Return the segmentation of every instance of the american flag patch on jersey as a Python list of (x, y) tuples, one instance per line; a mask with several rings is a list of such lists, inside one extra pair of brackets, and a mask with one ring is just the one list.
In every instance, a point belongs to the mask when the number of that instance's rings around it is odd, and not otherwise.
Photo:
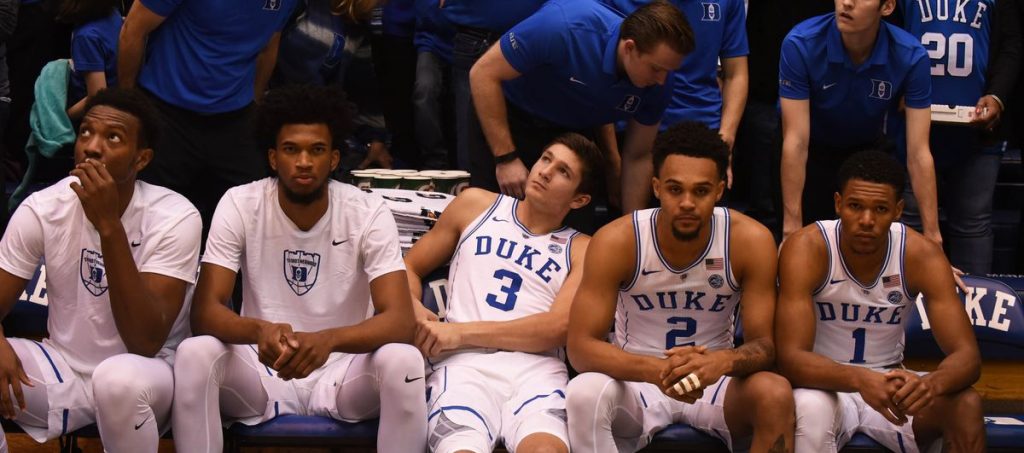
[(707, 270), (724, 270), (724, 258), (709, 258), (705, 260), (705, 266)]
[(901, 283), (901, 279), (899, 275), (895, 274), (896, 275), (883, 276), (882, 280), (884, 289), (885, 288), (899, 287)]
[(567, 243), (567, 239), (556, 235), (551, 235), (550, 237), (551, 241), (556, 243), (559, 244), (563, 244), (563, 245)]

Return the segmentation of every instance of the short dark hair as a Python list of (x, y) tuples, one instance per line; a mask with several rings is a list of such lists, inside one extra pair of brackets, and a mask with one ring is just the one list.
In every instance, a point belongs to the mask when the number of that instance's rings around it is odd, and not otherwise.
[(657, 136), (653, 149), (653, 158), (655, 175), (657, 175), (668, 156), (675, 155), (709, 159), (715, 162), (720, 179), (725, 180), (729, 161), (729, 149), (717, 132), (698, 122), (686, 121), (671, 126)]
[(581, 134), (570, 132), (555, 137), (545, 148), (546, 149), (556, 144), (560, 144), (572, 150), (582, 164), (581, 175), (581, 180), (577, 189), (577, 193), (592, 194), (598, 183), (604, 176), (604, 159), (603, 154), (595, 143)]
[(875, 149), (867, 149), (855, 153), (845, 160), (838, 172), (838, 188), (841, 193), (850, 180), (857, 179), (869, 182), (890, 185), (895, 191), (897, 199), (901, 199), (906, 186), (906, 169), (891, 155)]
[(675, 6), (663, 0), (656, 0), (640, 7), (624, 19), (620, 27), (620, 40), (632, 39), (641, 53), (648, 53), (653, 51), (659, 43), (664, 43), (679, 54), (686, 55), (692, 52), (695, 48), (695, 39), (694, 34), (684, 14)]
[(139, 123), (139, 128), (137, 140), (139, 149), (152, 148), (157, 142), (159, 138), (159, 117), (153, 105), (146, 96), (136, 89), (128, 89), (113, 87), (108, 87), (89, 97), (85, 106), (86, 114), (95, 107), (106, 106), (129, 114), (135, 117)]
[(63, 0), (60, 5), (55, 19), (59, 22), (75, 25), (80, 25), (102, 19), (110, 15), (121, 4), (121, 0)]
[(351, 129), (352, 113), (344, 92), (339, 88), (331, 86), (299, 85), (288, 85), (268, 91), (258, 108), (256, 126), (257, 138), (264, 149), (275, 148), (279, 132), (284, 125), (295, 124), (326, 124), (332, 137), (332, 147), (340, 150)]

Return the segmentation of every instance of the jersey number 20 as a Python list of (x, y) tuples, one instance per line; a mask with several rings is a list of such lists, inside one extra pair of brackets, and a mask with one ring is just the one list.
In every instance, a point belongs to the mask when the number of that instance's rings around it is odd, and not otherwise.
[[(973, 69), (973, 38), (970, 34), (958, 33), (951, 34), (948, 38), (941, 33), (930, 32), (922, 34), (921, 41), (928, 53), (930, 59), (934, 61), (946, 58), (946, 63), (932, 63), (930, 72), (931, 76), (941, 76), (948, 75), (956, 77), (966, 77), (970, 75)], [(963, 48), (961, 56), (961, 47)]]

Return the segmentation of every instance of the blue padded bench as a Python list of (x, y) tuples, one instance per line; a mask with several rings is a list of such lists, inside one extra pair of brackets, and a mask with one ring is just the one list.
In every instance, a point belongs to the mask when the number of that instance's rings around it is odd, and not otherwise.
[(327, 447), (370, 447), (375, 446), (379, 420), (370, 420), (357, 423), (349, 423), (318, 416), (284, 415), (258, 425), (248, 426), (237, 423), (228, 428), (225, 438), (225, 452), (237, 452), (241, 447), (258, 446), (283, 446), (306, 447), (312, 446)]

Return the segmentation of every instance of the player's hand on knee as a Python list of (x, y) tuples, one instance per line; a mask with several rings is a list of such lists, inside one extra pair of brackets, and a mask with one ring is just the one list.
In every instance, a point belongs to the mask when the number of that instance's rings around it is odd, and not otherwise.
[(277, 373), (280, 378), (286, 380), (304, 378), (325, 364), (333, 349), (329, 334), (324, 332), (297, 332), (293, 334), (297, 343), (294, 349), (294, 353), (287, 362), (282, 363)]
[(24, 370), (20, 360), (9, 343), (5, 339), (0, 342), (0, 416), (11, 420), (17, 416), (16, 403), (17, 409), (24, 410), (26, 406), (21, 386), (23, 384), (32, 387), (33, 385)]
[(902, 425), (907, 422), (906, 414), (894, 403), (892, 398), (899, 389), (901, 384), (895, 379), (888, 379), (886, 375), (864, 368), (857, 379), (858, 383), (857, 388), (864, 402), (892, 423), (898, 425)]
[(291, 326), (286, 323), (265, 323), (261, 325), (258, 335), (257, 349), (260, 362), (271, 368), (278, 369), (278, 364), (286, 362), (294, 351), (294, 346), (288, 343), (294, 342), (293, 332)]
[(444, 352), (458, 348), (461, 342), (461, 338), (457, 326), (453, 324), (427, 320), (420, 320), (417, 325), (417, 330), (415, 338), (415, 345), (425, 357), (435, 357)]
[(915, 416), (931, 404), (935, 396), (935, 391), (929, 380), (909, 371), (899, 369), (890, 371), (885, 375), (887, 379), (897, 381), (901, 386), (895, 393), (892, 398), (894, 404), (907, 415)]

